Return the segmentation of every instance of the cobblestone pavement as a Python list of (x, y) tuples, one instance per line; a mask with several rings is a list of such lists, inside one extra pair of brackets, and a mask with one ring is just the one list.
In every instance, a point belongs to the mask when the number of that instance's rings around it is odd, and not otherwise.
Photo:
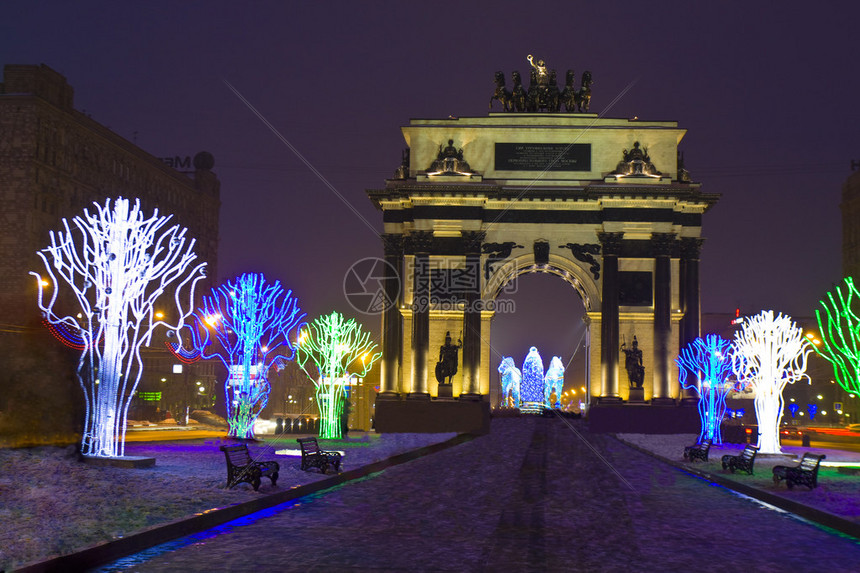
[(265, 517), (223, 527), (118, 562), (102, 571), (346, 571), (725, 571), (737, 568), (754, 571), (843, 572), (860, 570), (860, 543), (813, 525), (668, 466), (630, 448), (610, 436), (589, 434), (578, 421), (541, 418), (494, 419), (491, 434), (308, 498)]

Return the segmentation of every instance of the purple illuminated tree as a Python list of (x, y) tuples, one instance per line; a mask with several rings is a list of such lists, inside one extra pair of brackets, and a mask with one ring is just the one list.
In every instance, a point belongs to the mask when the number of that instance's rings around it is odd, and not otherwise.
[[(713, 334), (704, 339), (697, 338), (682, 350), (676, 360), (679, 370), (681, 384), (684, 389), (693, 388), (699, 396), (698, 406), (701, 422), (699, 441), (710, 439), (717, 444), (722, 443), (720, 426), (726, 410), (726, 394), (736, 386), (727, 379), (732, 370), (731, 342)], [(687, 378), (691, 375), (697, 379), (688, 383)]]
[[(105, 457), (123, 456), (128, 408), (142, 374), (141, 346), (149, 345), (156, 329), (163, 326), (175, 330), (182, 328), (193, 309), (194, 286), (204, 275), (205, 262), (195, 263), (194, 240), (185, 238), (186, 229), (177, 225), (167, 226), (171, 216), (159, 216), (157, 209), (149, 219), (140, 210), (139, 202), (118, 198), (111, 204), (111, 199), (69, 222), (63, 218), (64, 231), (50, 233), (50, 245), (38, 253), (46, 268), (47, 278), (33, 272), (40, 286), (38, 304), (51, 330), (69, 345), (82, 350), (76, 373), (87, 403), (81, 451), (86, 455)], [(153, 306), (161, 297), (174, 299), (178, 320), (172, 325), (156, 317)], [(67, 287), (73, 293), (76, 304), (67, 304), (72, 298), (59, 296), (60, 286)], [(51, 288), (50, 297), (42, 291)]]
[[(297, 333), (304, 315), (291, 291), (285, 291), (279, 282), (267, 283), (263, 275), (247, 273), (212, 290), (210, 296), (203, 296), (203, 306), (195, 312), (196, 328), (191, 328), (192, 340), (192, 352), (187, 352), (178, 342), (171, 345), (175, 355), (188, 360), (218, 358), (226, 368), (225, 397), (230, 437), (254, 439), (254, 423), (267, 403), (271, 388), (267, 378), (270, 368), (294, 357), (295, 349), (291, 340)], [(216, 352), (206, 353), (211, 343), (211, 335), (217, 340)]]
[(779, 434), (779, 422), (783, 413), (784, 403), (782, 393), (785, 385), (808, 377), (805, 373), (808, 355), (811, 351), (811, 345), (802, 335), (802, 330), (787, 316), (780, 314), (775, 317), (773, 311), (762, 311), (759, 315), (745, 318), (740, 331), (735, 334), (733, 360), (733, 371), (739, 382), (751, 384), (755, 391), (754, 401), (759, 430), (759, 453), (780, 453)]

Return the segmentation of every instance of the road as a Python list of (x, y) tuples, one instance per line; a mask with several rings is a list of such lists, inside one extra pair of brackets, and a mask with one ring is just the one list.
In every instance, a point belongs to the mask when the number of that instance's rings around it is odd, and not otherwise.
[(400, 465), (280, 508), (154, 549), (111, 565), (101, 571), (237, 571), (241, 570), (430, 571), (723, 571), (737, 569), (757, 571), (858, 571), (860, 543), (832, 533), (669, 466), (624, 445), (608, 435), (590, 435), (579, 421), (529, 417), (494, 420), (491, 433), (450, 449)]

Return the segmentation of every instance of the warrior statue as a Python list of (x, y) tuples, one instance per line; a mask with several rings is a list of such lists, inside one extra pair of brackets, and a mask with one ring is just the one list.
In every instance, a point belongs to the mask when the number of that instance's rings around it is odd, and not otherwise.
[(453, 376), (457, 373), (458, 367), (458, 349), (462, 346), (462, 342), (459, 338), (456, 345), (452, 344), (452, 339), (449, 332), (446, 331), (445, 344), (440, 347), (439, 361), (435, 368), (435, 373), (437, 380), (440, 384), (451, 383)]
[(626, 342), (622, 344), (621, 351), (626, 355), (625, 364), (631, 388), (642, 388), (644, 381), (644, 370), (642, 352), (638, 347), (638, 341), (634, 334), (631, 350), (626, 348)]

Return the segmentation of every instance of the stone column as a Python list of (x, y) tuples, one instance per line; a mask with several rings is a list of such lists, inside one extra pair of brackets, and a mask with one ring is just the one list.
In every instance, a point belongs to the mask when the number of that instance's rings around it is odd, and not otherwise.
[(384, 306), (382, 314), (382, 337), (383, 355), (381, 367), (381, 380), (378, 398), (383, 399), (397, 399), (399, 394), (399, 376), (402, 364), (402, 316), (400, 310), (402, 299), (402, 286), (403, 236), (398, 234), (383, 234), (381, 237), (383, 241), (385, 261), (383, 273), (383, 282)]
[(464, 334), (463, 345), (463, 384), (460, 399), (481, 399), (480, 377), (481, 355), (481, 310), (479, 306), (481, 299), (481, 284), (480, 261), (481, 245), (486, 235), (482, 232), (462, 232), (464, 246), (466, 271), (467, 278), (464, 282), (467, 286), (464, 299), (465, 305), (463, 330)]
[(601, 393), (599, 403), (621, 403), (618, 385), (619, 329), (619, 292), (618, 259), (620, 252), (623, 233), (601, 233), (597, 234), (602, 246), (603, 264), (602, 298), (601, 303)]
[(429, 335), (430, 283), (429, 253), (433, 240), (432, 232), (422, 232), (413, 232), (410, 236), (410, 242), (412, 247), (414, 264), (412, 269), (413, 279), (412, 330), (412, 373), (411, 388), (407, 398), (412, 399), (430, 399), (428, 383)]
[[(681, 308), (684, 314), (680, 324), (679, 351), (701, 335), (701, 315), (699, 270), (700, 252), (704, 239), (684, 236), (681, 240), (680, 276), (680, 286)], [(688, 388), (683, 391), (682, 400), (686, 402), (698, 403), (698, 398), (695, 389)]]
[(671, 257), (675, 241), (675, 234), (669, 233), (653, 233), (651, 243), (655, 259), (654, 296), (654, 380), (652, 404), (659, 405), (674, 404), (674, 400), (671, 396), (670, 386), (672, 361), (672, 353), (669, 346), (671, 331)]

